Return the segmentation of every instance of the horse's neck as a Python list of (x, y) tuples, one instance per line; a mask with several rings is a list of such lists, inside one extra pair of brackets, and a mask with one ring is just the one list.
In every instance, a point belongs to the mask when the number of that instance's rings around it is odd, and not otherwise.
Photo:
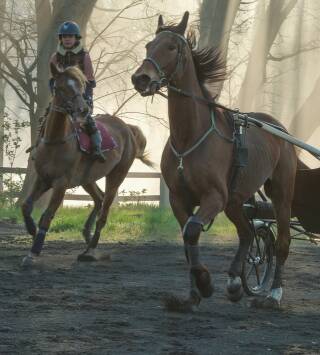
[[(210, 113), (208, 107), (193, 99), (179, 94), (169, 89), (168, 96), (169, 123), (170, 127), (170, 134), (171, 140), (177, 150), (181, 152), (194, 144), (197, 139), (199, 139), (210, 126)], [(192, 61), (186, 67), (185, 73), (181, 79), (175, 83), (175, 86), (180, 89), (196, 96), (203, 97), (203, 93), (199, 84)]]
[(59, 112), (53, 111), (51, 111), (48, 115), (44, 134), (44, 138), (48, 140), (53, 140), (62, 139), (70, 132), (71, 128), (71, 126), (67, 114)]

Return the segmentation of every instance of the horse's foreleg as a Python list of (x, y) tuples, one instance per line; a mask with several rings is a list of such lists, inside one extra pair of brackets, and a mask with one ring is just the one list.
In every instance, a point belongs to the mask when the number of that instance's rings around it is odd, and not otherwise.
[(50, 226), (52, 220), (58, 208), (62, 202), (66, 191), (66, 186), (59, 186), (53, 187), (53, 192), (49, 204), (47, 208), (42, 215), (39, 222), (39, 228), (35, 238), (34, 239), (32, 247), (29, 254), (23, 259), (23, 266), (26, 266), (32, 264), (34, 257), (39, 256), (42, 250), (46, 234)]
[[(185, 198), (179, 194), (176, 194), (169, 190), (169, 197), (170, 203), (173, 213), (179, 224), (184, 238), (184, 227), (187, 222), (189, 217), (193, 215), (194, 206), (191, 206), (189, 201), (187, 202)], [(194, 289), (194, 284), (192, 279), (191, 281), (191, 288), (190, 297), (187, 299), (181, 299), (175, 296), (168, 296), (164, 298), (166, 308), (170, 311), (181, 311), (183, 312), (193, 310), (193, 308), (199, 304), (201, 300), (201, 296), (199, 295), (198, 291)], [(188, 252), (188, 248), (185, 243), (185, 255), (189, 264), (190, 258)]]
[[(199, 246), (198, 244), (201, 231), (203, 230), (204, 225), (208, 224), (223, 208), (223, 202), (220, 195), (217, 191), (212, 191), (201, 199), (199, 208), (195, 215), (192, 215), (192, 208), (186, 209), (186, 207), (178, 197), (170, 193), (170, 202), (175, 215), (177, 217), (182, 228), (182, 233), (184, 241), (185, 251), (190, 268), (190, 281), (191, 285), (189, 303), (191, 306), (199, 303), (202, 297), (210, 297), (213, 292), (213, 288), (210, 275), (208, 269), (201, 261)], [(180, 302), (171, 302), (168, 306), (172, 309), (184, 309), (188, 306)]]
[[(169, 197), (170, 205), (172, 209), (173, 213), (179, 224), (182, 232), (183, 234), (183, 229), (189, 217), (193, 215), (193, 208), (192, 206), (188, 206), (184, 200), (178, 195), (173, 194), (170, 190), (169, 195)], [(187, 260), (188, 262), (188, 256), (186, 246), (185, 248), (185, 252)]]
[(191, 292), (199, 291), (202, 297), (210, 297), (214, 291), (211, 281), (211, 276), (206, 266), (201, 261), (199, 248), (198, 244), (201, 232), (206, 224), (210, 223), (223, 208), (223, 202), (220, 194), (216, 191), (212, 191), (200, 200), (200, 206), (196, 214), (188, 219), (183, 229), (183, 235), (185, 246), (189, 261), (190, 266), (191, 288)]
[(94, 234), (89, 243), (86, 251), (78, 256), (78, 261), (96, 261), (95, 252), (97, 246), (100, 238), (101, 232), (106, 223), (110, 207), (117, 193), (117, 191), (122, 182), (125, 178), (127, 174), (127, 170), (123, 170), (119, 168), (111, 172), (106, 178), (106, 190), (105, 194), (103, 198), (102, 205), (99, 212)]
[(28, 197), (24, 200), (21, 206), (21, 208), (24, 220), (25, 225), (28, 232), (33, 238), (33, 239), (36, 237), (37, 231), (36, 225), (31, 215), (33, 210), (34, 204), (49, 188), (49, 186), (45, 183), (38, 177), (37, 177), (33, 185), (32, 190)]
[(94, 202), (94, 207), (85, 223), (82, 234), (87, 244), (88, 246), (92, 237), (91, 232), (97, 216), (99, 211), (100, 211), (103, 199), (103, 193), (95, 182), (89, 184), (83, 185), (84, 190), (91, 196)]
[(253, 237), (253, 234), (248, 220), (243, 211), (242, 203), (233, 203), (229, 204), (225, 210), (227, 217), (233, 222), (237, 229), (237, 233), (239, 238), (239, 246), (236, 254), (233, 260), (228, 273), (229, 277), (227, 285), (227, 294), (229, 299), (234, 302), (240, 300), (243, 294), (243, 291), (241, 277), (243, 263), (247, 255), (249, 247)]

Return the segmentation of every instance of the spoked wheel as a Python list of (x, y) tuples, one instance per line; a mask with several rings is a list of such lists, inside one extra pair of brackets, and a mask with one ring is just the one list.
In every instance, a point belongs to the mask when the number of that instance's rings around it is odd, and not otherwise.
[(270, 226), (264, 223), (254, 226), (254, 237), (249, 249), (246, 260), (243, 265), (242, 280), (243, 287), (246, 293), (250, 296), (254, 296), (261, 295), (270, 288), (270, 281), (273, 271), (273, 265), (274, 245), (275, 239), (274, 234)]

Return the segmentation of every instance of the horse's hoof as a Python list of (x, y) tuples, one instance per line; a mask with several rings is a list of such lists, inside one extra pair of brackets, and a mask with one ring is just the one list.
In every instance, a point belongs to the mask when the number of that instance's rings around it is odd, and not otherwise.
[(227, 296), (229, 300), (233, 302), (237, 302), (240, 301), (243, 296), (243, 290), (242, 285), (237, 291), (233, 292), (229, 292), (229, 290), (227, 290)]
[(99, 260), (94, 256), (89, 254), (83, 253), (78, 256), (77, 260), (81, 262), (95, 262)]
[(190, 271), (192, 275), (195, 279), (196, 285), (200, 293), (203, 298), (207, 298), (211, 297), (214, 291), (214, 288), (211, 281), (211, 277), (210, 274), (205, 266), (202, 266), (200, 269), (196, 268), (191, 269), (191, 271)]
[(208, 284), (207, 284), (201, 288), (199, 288), (200, 293), (203, 298), (207, 298), (211, 297), (214, 291), (214, 288), (210, 281), (210, 283)]
[(231, 277), (228, 279), (227, 288), (227, 296), (230, 301), (234, 302), (238, 302), (242, 297), (244, 292), (243, 289), (241, 279), (240, 277)]
[(251, 307), (256, 308), (264, 309), (268, 309), (279, 310), (280, 308), (280, 301), (272, 297), (268, 296), (267, 297), (263, 299), (259, 299), (257, 298), (253, 299), (251, 303)]
[(164, 298), (163, 301), (165, 309), (170, 312), (187, 313), (193, 312), (197, 310), (199, 306), (200, 301), (199, 297), (196, 301), (194, 298), (184, 299), (174, 296), (171, 295)]
[(34, 264), (34, 257), (30, 255), (28, 255), (24, 257), (22, 261), (21, 266), (25, 268), (30, 267)]

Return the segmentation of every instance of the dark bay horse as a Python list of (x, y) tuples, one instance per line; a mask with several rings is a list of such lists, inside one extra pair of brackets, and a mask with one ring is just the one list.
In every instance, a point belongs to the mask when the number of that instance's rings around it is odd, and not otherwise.
[[(137, 91), (144, 96), (152, 95), (163, 86), (168, 86), (168, 102), (170, 137), (164, 149), (161, 164), (161, 170), (170, 192), (170, 202), (173, 212), (181, 227), (187, 259), (190, 267), (191, 290), (189, 298), (185, 301), (177, 299), (168, 306), (191, 308), (199, 303), (202, 297), (210, 297), (213, 292), (213, 287), (208, 269), (201, 261), (198, 244), (201, 230), (216, 217), (219, 212), (224, 211), (229, 219), (235, 224), (239, 239), (239, 246), (228, 272), (227, 293), (230, 300), (235, 301), (239, 300), (243, 293), (241, 279), (242, 267), (253, 235), (242, 208), (243, 203), (253, 195), (261, 185), (267, 183), (267, 192), (272, 200), (278, 225), (278, 236), (276, 244), (276, 263), (275, 274), (270, 294), (260, 302), (262, 307), (279, 307), (282, 294), (282, 282), (284, 265), (288, 256), (290, 243), (289, 224), (294, 187), (297, 159), (295, 149), (291, 144), (254, 127), (247, 130), (246, 143), (248, 150), (248, 162), (235, 177), (235, 184), (230, 184), (234, 169), (234, 154), (233, 123), (225, 117), (225, 111), (213, 105), (204, 104), (205, 100), (214, 101), (204, 84), (217, 82), (225, 77), (225, 64), (221, 60), (217, 49), (196, 50), (194, 35), (190, 31), (186, 39), (185, 35), (188, 19), (187, 11), (178, 25), (165, 25), (160, 15), (155, 38), (146, 45), (147, 57), (131, 78)], [(270, 116), (262, 113), (249, 113), (252, 117), (279, 125), (281, 124)]]
[[(146, 139), (140, 129), (136, 126), (127, 124), (118, 118), (107, 115), (98, 115), (96, 119), (102, 123), (113, 137), (117, 145), (114, 149), (107, 152), (106, 162), (102, 163), (92, 160), (91, 156), (80, 151), (74, 130), (72, 119), (83, 119), (88, 109), (82, 95), (85, 87), (85, 78), (80, 69), (73, 67), (61, 70), (51, 64), (52, 75), (55, 79), (55, 93), (49, 114), (46, 121), (45, 130), (34, 155), (37, 177), (33, 185), (32, 192), (22, 204), (22, 212), (27, 230), (33, 238), (33, 243), (30, 253), (23, 259), (23, 265), (30, 265), (41, 252), (45, 237), (56, 211), (62, 202), (67, 189), (81, 185), (90, 195), (94, 202), (94, 207), (84, 226), (83, 234), (87, 244), (87, 250), (79, 256), (79, 260), (91, 261), (95, 260), (94, 251), (98, 243), (101, 231), (106, 223), (109, 209), (114, 199), (118, 188), (126, 176), (135, 158), (139, 159), (148, 166), (152, 166), (152, 163), (144, 152), (146, 144)], [(47, 208), (41, 216), (38, 229), (31, 216), (34, 203), (45, 192), (52, 187), (53, 190), (52, 196)], [(106, 176), (106, 184), (105, 193), (101, 191), (95, 181)], [(98, 216), (93, 236), (91, 238), (91, 232), (97, 216)]]

